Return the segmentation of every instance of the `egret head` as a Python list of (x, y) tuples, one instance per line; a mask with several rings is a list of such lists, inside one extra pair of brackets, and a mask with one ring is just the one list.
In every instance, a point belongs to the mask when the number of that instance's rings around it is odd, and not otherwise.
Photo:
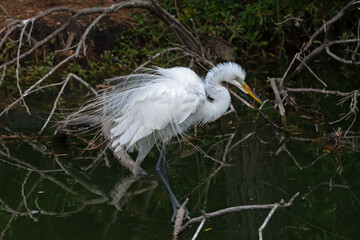
[(248, 94), (261, 104), (262, 104), (262, 102), (259, 98), (250, 88), (245, 82), (246, 73), (244, 69), (240, 66), (238, 64), (231, 62), (227, 62), (229, 63), (223, 63), (216, 66), (210, 71), (214, 73), (213, 75), (220, 75), (218, 76), (221, 82), (225, 82), (235, 86), (241, 90), (245, 93)]

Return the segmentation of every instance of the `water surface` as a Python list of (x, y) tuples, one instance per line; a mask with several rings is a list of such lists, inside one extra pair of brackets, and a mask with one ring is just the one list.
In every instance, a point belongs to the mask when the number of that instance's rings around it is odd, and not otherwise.
[[(341, 147), (337, 148), (334, 130), (315, 125), (312, 119), (298, 117), (298, 129), (285, 134), (243, 106), (236, 106), (245, 113), (241, 117), (232, 113), (213, 123), (197, 130), (196, 137), (192, 137), (180, 144), (176, 140), (168, 146), (168, 168), (169, 180), (177, 197), (182, 202), (189, 197), (188, 209), (191, 217), (201, 216), (201, 210), (209, 212), (232, 206), (275, 203), (283, 199), (287, 202), (296, 192), (300, 193), (291, 207), (280, 209), (273, 215), (264, 231), (264, 239), (358, 239), (360, 232), (357, 222), (360, 215), (359, 200), (360, 190), (358, 141), (352, 132), (342, 139)], [(85, 135), (71, 136), (64, 145), (54, 143), (52, 135), (44, 135), (38, 138), (32, 137), (37, 123), (33, 120), (35, 128), (24, 130), (22, 125), (16, 132), (23, 132), (23, 136), (4, 130), (0, 148), (0, 239), (171, 239), (173, 228), (170, 219), (172, 215), (172, 208), (166, 191), (155, 171), (158, 151), (155, 147), (142, 166), (148, 172), (148, 176), (142, 179), (135, 178), (120, 166), (110, 151), (106, 151), (100, 140), (90, 144), (92, 150), (84, 151), (93, 137), (91, 133)], [(258, 239), (258, 230), (268, 214), (269, 210), (252, 210), (230, 214), (207, 221), (197, 239)], [(191, 239), (198, 225), (181, 234), (180, 239)], [(188, 136), (194, 136), (192, 131)]]

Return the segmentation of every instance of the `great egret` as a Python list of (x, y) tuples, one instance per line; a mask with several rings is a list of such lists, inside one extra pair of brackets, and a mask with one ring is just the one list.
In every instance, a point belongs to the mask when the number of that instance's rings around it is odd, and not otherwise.
[(254, 93), (244, 81), (246, 73), (238, 64), (231, 62), (216, 65), (208, 72), (204, 80), (189, 68), (181, 67), (148, 69), (142, 73), (109, 79), (116, 84), (109, 90), (105, 90), (103, 94), (84, 106), (76, 113), (71, 116), (70, 120), (82, 119), (96, 115), (101, 117), (99, 123), (105, 136), (110, 142), (111, 147), (115, 153), (123, 148), (130, 152), (138, 150), (136, 165), (140, 164), (155, 144), (161, 142), (162, 148), (156, 168), (169, 193), (174, 211), (180, 206), (169, 186), (165, 166), (165, 145), (172, 138), (179, 135), (183, 135), (186, 130), (195, 125), (200, 125), (214, 121), (221, 117), (229, 107), (231, 98), (228, 90), (224, 86), (224, 82), (233, 85), (259, 102), (262, 103), (258, 96)]

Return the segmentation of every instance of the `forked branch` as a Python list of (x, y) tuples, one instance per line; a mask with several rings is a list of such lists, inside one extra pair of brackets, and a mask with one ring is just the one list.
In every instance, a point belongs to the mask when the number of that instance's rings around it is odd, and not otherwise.
[(267, 217), (262, 225), (259, 229), (259, 239), (262, 239), (262, 232), (266, 225), (277, 209), (285, 208), (291, 206), (296, 197), (300, 194), (298, 193), (297, 193), (292, 196), (288, 202), (286, 202), (283, 200), (277, 203), (272, 204), (256, 205), (248, 205), (232, 207), (227, 208), (219, 210), (214, 212), (208, 213), (203, 213), (203, 215), (195, 218), (190, 219), (190, 220), (179, 229), (180, 233), (183, 232), (191, 226), (196, 223), (200, 223), (201, 222), (205, 219), (205, 220), (216, 217), (235, 212), (238, 212), (246, 210), (258, 210), (271, 209)]

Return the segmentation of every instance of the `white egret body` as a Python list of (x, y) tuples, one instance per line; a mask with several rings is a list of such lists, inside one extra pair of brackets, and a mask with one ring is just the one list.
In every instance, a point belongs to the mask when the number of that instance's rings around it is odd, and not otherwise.
[[(224, 87), (224, 83), (232, 84), (251, 96), (256, 100), (261, 103), (260, 99), (253, 93), (245, 82), (245, 71), (236, 63), (228, 62), (216, 66), (209, 71), (204, 80), (199, 77), (190, 68), (176, 67), (167, 69), (159, 68), (138, 74), (133, 74), (126, 76), (114, 78), (109, 80), (119, 82), (109, 89), (105, 90), (103, 94), (84, 106), (76, 113), (69, 117), (70, 121), (78, 122), (84, 121), (88, 118), (98, 118), (104, 135), (110, 142), (111, 149), (116, 152), (123, 148), (129, 151), (137, 150), (138, 154), (136, 162), (138, 166), (156, 143), (163, 142), (163, 147), (157, 165), (157, 170), (166, 187), (169, 192), (174, 210), (173, 221), (176, 214), (176, 210), (180, 205), (172, 192), (168, 182), (165, 166), (165, 144), (173, 137), (184, 134), (186, 130), (193, 126), (215, 121), (225, 113), (229, 107), (231, 98), (228, 90)], [(136, 168), (133, 173), (137, 173)]]

